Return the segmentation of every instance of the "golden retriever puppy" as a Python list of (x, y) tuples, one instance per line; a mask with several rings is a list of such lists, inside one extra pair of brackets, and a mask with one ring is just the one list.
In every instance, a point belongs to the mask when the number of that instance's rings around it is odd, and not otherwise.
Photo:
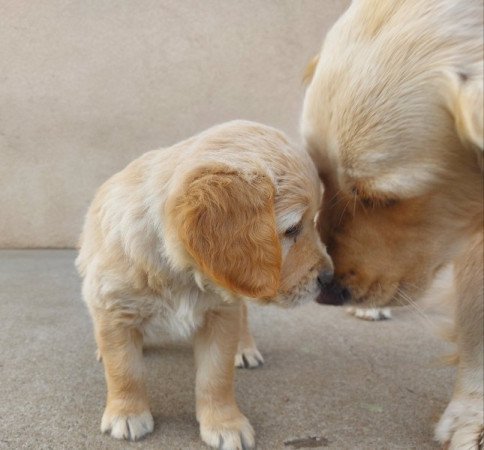
[(335, 278), (320, 298), (323, 303), (351, 302), (352, 306), (383, 307), (411, 302), (422, 294), (443, 265), (455, 261), (457, 290), (455, 328), (459, 357), (457, 381), (452, 400), (437, 427), (436, 438), (451, 449), (476, 449), (483, 440), (483, 262), (482, 255), (483, 209), (481, 165), (483, 142), (483, 0), (401, 0), (395, 1), (355, 0), (326, 36), (319, 56), (312, 61), (307, 72), (308, 86), (303, 107), (301, 130), (325, 186), (322, 210), (318, 225), (335, 267)]
[(314, 218), (321, 200), (321, 185), (312, 161), (304, 150), (293, 147), (282, 133), (272, 128), (247, 121), (234, 121), (211, 129), (171, 147), (146, 153), (110, 179), (99, 189), (87, 214), (77, 264), (83, 279), (83, 294), (94, 323), (95, 334), (107, 381), (107, 402), (100, 429), (116, 438), (136, 440), (151, 432), (154, 425), (143, 380), (143, 341), (163, 334), (178, 338), (193, 337), (196, 366), (196, 413), (202, 440), (209, 445), (229, 450), (254, 447), (254, 431), (246, 417), (240, 412), (234, 397), (234, 361), (237, 349), (256, 349), (248, 330), (244, 300), (290, 307), (317, 298), (321, 285), (332, 277), (332, 264), (314, 228)]

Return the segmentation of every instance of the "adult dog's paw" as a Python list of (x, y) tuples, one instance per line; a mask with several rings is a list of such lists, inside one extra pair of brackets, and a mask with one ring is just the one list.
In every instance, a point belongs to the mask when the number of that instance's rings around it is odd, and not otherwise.
[(437, 426), (435, 432), (435, 438), (443, 445), (446, 450), (484, 450), (484, 400), (481, 396), (476, 398), (461, 398), (452, 400), (446, 409)]
[(247, 368), (251, 369), (256, 368), (263, 365), (264, 360), (261, 354), (255, 346), (253, 347), (243, 348), (239, 348), (237, 353), (235, 357), (235, 366), (238, 368)]
[(242, 415), (229, 421), (217, 423), (213, 423), (209, 425), (201, 423), (200, 428), (201, 439), (209, 446), (222, 450), (249, 450), (255, 448), (255, 433), (247, 418)]
[(356, 317), (363, 320), (372, 321), (386, 320), (391, 319), (391, 308), (367, 308), (349, 307), (345, 309), (347, 313)]
[(149, 410), (145, 411), (140, 414), (126, 415), (112, 415), (107, 409), (103, 416), (101, 424), (101, 431), (104, 433), (110, 433), (111, 436), (117, 439), (124, 439), (134, 441), (141, 439), (154, 430), (154, 420)]

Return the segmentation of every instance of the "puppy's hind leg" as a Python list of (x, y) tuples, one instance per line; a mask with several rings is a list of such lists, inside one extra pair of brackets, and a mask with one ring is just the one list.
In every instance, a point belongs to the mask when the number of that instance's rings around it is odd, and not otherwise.
[(200, 424), (200, 432), (202, 440), (210, 446), (224, 450), (245, 450), (252, 449), (255, 444), (254, 430), (247, 419), (240, 411), (235, 401), (234, 384), (234, 367), (233, 362), (237, 347), (238, 334), (240, 323), (240, 306), (228, 306), (206, 313), (204, 326), (196, 333), (194, 344), (195, 356), (197, 369), (196, 380), (196, 403), (197, 419)]
[(256, 368), (263, 365), (264, 361), (262, 356), (257, 347), (254, 339), (249, 330), (248, 315), (248, 309), (246, 304), (243, 303), (240, 321), (240, 333), (237, 351), (235, 358), (235, 366), (238, 368)]
[(118, 439), (137, 440), (153, 431), (154, 423), (149, 408), (143, 377), (142, 334), (133, 323), (128, 314), (114, 312), (96, 311), (93, 315), (97, 342), (104, 367), (108, 391), (106, 408), (102, 418), (101, 429), (103, 433), (109, 432), (111, 436)]
[(445, 411), (436, 428), (436, 438), (450, 450), (464, 449), (469, 450), (482, 450), (484, 446), (484, 306), (482, 238), (482, 234), (456, 263), (456, 284), (457, 298), (455, 322), (459, 360), (457, 378), (452, 399)]

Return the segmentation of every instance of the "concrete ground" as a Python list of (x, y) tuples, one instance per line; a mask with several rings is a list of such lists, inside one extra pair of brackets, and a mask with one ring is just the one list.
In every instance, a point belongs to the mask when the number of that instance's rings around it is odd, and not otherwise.
[[(256, 429), (259, 450), (308, 448), (349, 449), (437, 449), (432, 440), (433, 425), (450, 397), (453, 377), (453, 369), (439, 367), (435, 360), (448, 350), (429, 329), (427, 321), (411, 310), (394, 311), (394, 320), (375, 323), (361, 321), (346, 315), (342, 309), (311, 304), (295, 310), (281, 310), (257, 307), (251, 309), (252, 327), (266, 362), (260, 370), (237, 370), (237, 393), (240, 406)], [(90, 321), (80, 295), (80, 282), (73, 266), (75, 251), (0, 251), (0, 448), (17, 449), (202, 449), (194, 412), (194, 366), (190, 346), (177, 344), (146, 352), (147, 379), (156, 431), (145, 440), (135, 443), (118, 442), (99, 432), (105, 392), (102, 365), (95, 361), (95, 346)]]

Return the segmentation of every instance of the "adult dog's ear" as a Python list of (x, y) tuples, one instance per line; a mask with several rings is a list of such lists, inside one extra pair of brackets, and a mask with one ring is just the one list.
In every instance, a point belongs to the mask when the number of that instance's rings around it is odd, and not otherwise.
[(468, 75), (463, 72), (448, 75), (448, 87), (450, 94), (447, 100), (451, 111), (455, 119), (456, 127), (460, 137), (465, 142), (469, 142), (484, 151), (484, 103), (482, 68), (478, 75)]
[(274, 206), (275, 189), (269, 178), (264, 175), (243, 175), (234, 170), (219, 167), (197, 169), (186, 181), (185, 185), (177, 199), (174, 211), (179, 236), (187, 251), (202, 271), (210, 278), (219, 284), (235, 293), (255, 298), (270, 298), (276, 295), (280, 281), (281, 263), (281, 248), (276, 228)]

